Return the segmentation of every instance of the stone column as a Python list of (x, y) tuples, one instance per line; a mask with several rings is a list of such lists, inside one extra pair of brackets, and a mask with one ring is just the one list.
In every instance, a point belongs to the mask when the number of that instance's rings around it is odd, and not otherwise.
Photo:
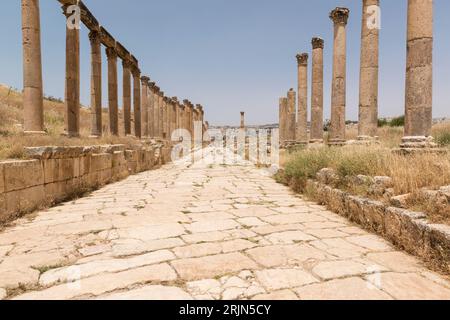
[(115, 48), (109, 47), (106, 50), (108, 61), (108, 91), (109, 113), (109, 121), (110, 133), (117, 136), (119, 135), (118, 120), (118, 100), (117, 67), (117, 54)]
[(142, 87), (141, 98), (142, 102), (141, 104), (142, 126), (142, 135), (147, 138), (149, 137), (148, 122), (148, 111), (149, 101), (148, 94), (149, 90), (148, 90), (150, 78), (145, 76), (144, 76), (142, 77), (141, 78), (141, 83)]
[(433, 0), (409, 0), (408, 5), (407, 50), (405, 116), (405, 135), (402, 141), (401, 147), (407, 149), (436, 147), (431, 135), (432, 119), (432, 99), (433, 77)]
[(91, 101), (90, 105), (91, 119), (91, 138), (97, 138), (102, 136), (102, 67), (101, 44), (100, 33), (97, 31), (90, 31), (89, 36), (91, 47)]
[(159, 125), (160, 135), (161, 139), (164, 139), (164, 110), (165, 106), (164, 99), (164, 92), (161, 91), (159, 94), (159, 107), (160, 105), (159, 112)]
[(287, 96), (287, 105), (286, 130), (286, 142), (288, 145), (291, 144), (295, 144), (296, 136), (296, 92), (291, 88), (288, 93)]
[(363, 0), (362, 26), (361, 37), (360, 79), (359, 106), (359, 113), (358, 140), (369, 140), (373, 139), (377, 136), (378, 120), (378, 86), (379, 64), (379, 28), (376, 21), (372, 21), (374, 13), (371, 8), (379, 7), (379, 0)]
[(22, 16), (23, 56), (23, 79), (24, 131), (27, 134), (45, 134), (44, 129), (43, 94), (42, 67), (41, 56), (40, 20), (39, 0), (22, 0), (21, 7)]
[(154, 136), (158, 138), (160, 138), (160, 134), (159, 117), (160, 104), (159, 97), (160, 88), (156, 86), (155, 85), (154, 98)]
[(312, 39), (313, 54), (312, 52), (312, 86), (311, 109), (311, 119), (310, 142), (313, 143), (323, 143), (323, 80), (324, 76), (323, 67), (323, 55), (324, 43), (323, 39), (316, 37)]
[(134, 114), (134, 118), (135, 124), (134, 122), (135, 130), (135, 136), (140, 139), (142, 135), (141, 102), (141, 81), (140, 76), (141, 72), (137, 66), (134, 66), (132, 70), (133, 82), (133, 96)]
[(155, 105), (155, 82), (150, 82), (149, 85), (149, 102), (148, 100), (149, 106), (148, 114), (149, 128), (149, 137), (154, 138), (155, 136), (154, 129), (155, 131), (154, 111)]
[(125, 135), (128, 136), (132, 134), (131, 127), (131, 71), (132, 63), (128, 60), (124, 60), (122, 64), (123, 66), (123, 107), (124, 121)]
[(330, 145), (341, 145), (345, 144), (346, 123), (346, 38), (346, 27), (349, 15), (349, 9), (345, 8), (337, 8), (330, 13), (330, 18), (334, 23), (334, 40), (333, 63), (332, 95), (331, 108), (331, 126), (329, 142)]
[(287, 113), (287, 97), (283, 97), (279, 99), (279, 128), (280, 146), (284, 146), (285, 141), (286, 137), (286, 129), (287, 121), (286, 123)]
[(240, 122), (240, 128), (243, 129), (245, 128), (245, 112), (240, 112), (240, 117), (241, 115)]
[[(66, 133), (68, 137), (80, 137), (80, 38), (79, 40), (80, 31), (77, 27), (70, 28), (66, 24), (66, 68), (65, 85), (66, 127)], [(66, 17), (70, 17), (67, 11), (67, 6), (63, 6), (63, 10)]]
[(296, 140), (297, 144), (308, 144), (308, 127), (307, 129), (308, 121), (308, 57), (308, 53), (303, 53), (296, 56), (298, 65), (298, 100), (297, 121)]

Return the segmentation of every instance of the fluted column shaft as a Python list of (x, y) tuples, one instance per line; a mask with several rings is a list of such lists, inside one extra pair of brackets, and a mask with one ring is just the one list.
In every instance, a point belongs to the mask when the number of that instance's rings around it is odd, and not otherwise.
[(332, 95), (331, 108), (331, 126), (329, 143), (339, 145), (345, 143), (346, 125), (346, 27), (349, 14), (349, 10), (345, 8), (337, 8), (331, 12), (330, 17), (333, 21), (334, 25), (334, 40), (333, 63)]
[(308, 118), (308, 60), (308, 54), (304, 53), (297, 56), (298, 68), (298, 100), (297, 121), (296, 140), (298, 143), (307, 144), (308, 142), (308, 134), (307, 130)]
[(110, 133), (117, 136), (119, 135), (118, 120), (118, 101), (117, 64), (117, 54), (114, 48), (107, 48), (106, 52), (108, 60), (108, 91), (109, 113), (109, 121)]
[(149, 84), (149, 101), (148, 99), (149, 107), (148, 111), (149, 125), (149, 137), (155, 138), (154, 129), (155, 124), (154, 119), (154, 110), (155, 102), (154, 97), (155, 83), (153, 82)]
[(39, 0), (22, 0), (21, 7), (22, 18), (23, 54), (23, 81), (24, 129), (25, 133), (44, 133), (43, 91), (41, 51), (40, 18)]
[(324, 77), (323, 66), (323, 59), (324, 41), (319, 38), (313, 38), (312, 43), (313, 48), (312, 57), (312, 86), (311, 109), (311, 119), (310, 142), (323, 142), (323, 81)]
[(162, 92), (161, 91), (158, 97), (159, 103), (159, 136), (161, 139), (164, 138), (164, 120), (163, 116), (164, 112), (164, 96)]
[(379, 64), (379, 29), (377, 25), (378, 21), (370, 21), (377, 18), (377, 13), (372, 10), (376, 7), (379, 7), (379, 0), (363, 0), (362, 26), (361, 35), (361, 48), (360, 71), (359, 113), (359, 138), (362, 139), (372, 138), (377, 136), (378, 120), (378, 86)]
[(433, 0), (408, 0), (408, 7), (407, 45), (405, 111), (405, 130), (402, 147), (423, 147), (434, 146), (431, 135), (432, 121), (432, 111), (433, 71)]
[[(66, 134), (70, 137), (78, 137), (80, 134), (80, 38), (79, 40), (80, 30), (75, 27), (69, 27), (66, 23), (66, 68), (65, 85), (66, 127)], [(65, 14), (68, 15), (65, 6), (63, 9)]]
[(245, 112), (241, 112), (240, 115), (241, 116), (240, 121), (240, 128), (243, 129), (245, 128)]

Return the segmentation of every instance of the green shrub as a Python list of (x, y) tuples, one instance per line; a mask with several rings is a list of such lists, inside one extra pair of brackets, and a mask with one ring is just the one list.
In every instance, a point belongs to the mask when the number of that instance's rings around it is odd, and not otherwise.
[(450, 146), (450, 132), (438, 132), (435, 138), (436, 138), (437, 143), (441, 146)]
[(405, 125), (405, 116), (402, 116), (394, 118), (389, 122), (389, 126), (392, 127), (401, 127)]

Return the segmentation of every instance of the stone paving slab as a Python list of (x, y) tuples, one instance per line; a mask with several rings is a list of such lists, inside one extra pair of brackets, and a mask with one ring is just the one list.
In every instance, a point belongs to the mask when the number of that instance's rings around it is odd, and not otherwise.
[(225, 166), (201, 162), (192, 165), (170, 164), (154, 171), (144, 172), (98, 190), (84, 198), (69, 202), (18, 220), (0, 232), (0, 299), (224, 299), (228, 300), (241, 299), (450, 299), (450, 282), (448, 277), (431, 272), (416, 258), (398, 250), (379, 236), (371, 234), (321, 206), (303, 199), (284, 186), (276, 183), (266, 170), (247, 165)]

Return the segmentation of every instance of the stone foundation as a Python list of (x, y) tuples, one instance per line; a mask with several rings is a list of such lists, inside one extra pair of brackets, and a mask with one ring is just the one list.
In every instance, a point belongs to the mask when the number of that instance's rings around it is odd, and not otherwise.
[(422, 213), (413, 212), (403, 209), (390, 207), (381, 202), (350, 195), (338, 189), (335, 189), (322, 183), (310, 180), (307, 185), (307, 190), (310, 190), (321, 203), (325, 205), (331, 210), (339, 214), (360, 225), (366, 229), (381, 235), (400, 248), (427, 261), (432, 263), (434, 267), (448, 274), (450, 273), (450, 226), (439, 224), (432, 224), (426, 220), (426, 215)]
[(127, 150), (124, 145), (93, 146), (87, 147), (47, 147), (27, 148), (26, 152), (32, 160), (12, 160), (0, 162), (0, 224), (13, 220), (22, 215), (43, 207), (49, 206), (110, 183), (121, 180), (131, 175), (156, 168), (170, 161), (171, 147), (166, 143), (149, 143), (133, 150)]

